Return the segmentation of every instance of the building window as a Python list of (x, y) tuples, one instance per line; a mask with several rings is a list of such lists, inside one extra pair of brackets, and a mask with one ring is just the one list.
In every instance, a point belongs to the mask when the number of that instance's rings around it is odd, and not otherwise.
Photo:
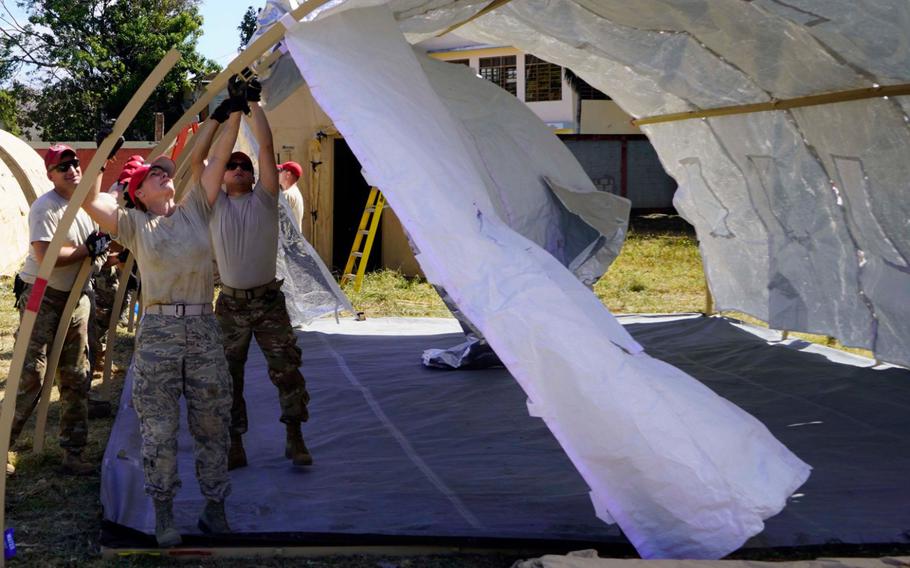
[(481, 77), (498, 85), (513, 95), (517, 95), (517, 77), (516, 56), (508, 56), (484, 58), (479, 58), (479, 73)]
[(468, 66), (470, 66), (469, 59), (452, 59), (450, 60), (446, 60), (446, 62), (453, 64)]
[(562, 99), (562, 70), (560, 66), (545, 61), (526, 53), (525, 60), (525, 102), (558, 101)]

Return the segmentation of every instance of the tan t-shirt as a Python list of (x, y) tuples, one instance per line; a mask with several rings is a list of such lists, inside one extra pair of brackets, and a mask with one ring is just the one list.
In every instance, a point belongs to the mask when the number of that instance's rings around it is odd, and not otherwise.
[[(38, 197), (32, 204), (28, 216), (30, 242), (43, 241), (50, 243), (70, 201), (51, 190)], [(67, 245), (80, 246), (96, 227), (86, 212), (80, 208), (67, 234)], [(54, 268), (48, 281), (48, 287), (61, 291), (70, 291), (82, 264), (77, 262), (69, 265)], [(20, 273), (21, 278), (28, 283), (34, 283), (38, 273), (40, 263), (35, 255), (33, 247), (29, 245), (29, 252), (24, 266)]]
[(301, 193), (297, 185), (295, 183), (283, 192), (290, 206), (293, 213), (292, 217), (299, 232), (302, 226), (302, 221), (304, 214), (304, 201)]
[(252, 192), (240, 196), (230, 197), (224, 192), (220, 193), (215, 204), (211, 230), (212, 244), (222, 283), (235, 289), (249, 289), (269, 283), (275, 278), (278, 241), (278, 196), (270, 194), (258, 182)]
[(133, 209), (119, 209), (117, 240), (135, 254), (141, 276), (141, 296), (145, 307), (157, 304), (204, 304), (212, 302), (214, 294), (214, 281), (209, 226), (213, 211), (207, 202), (203, 188), (196, 182), (185, 199), (178, 206), (172, 215), (165, 217)]

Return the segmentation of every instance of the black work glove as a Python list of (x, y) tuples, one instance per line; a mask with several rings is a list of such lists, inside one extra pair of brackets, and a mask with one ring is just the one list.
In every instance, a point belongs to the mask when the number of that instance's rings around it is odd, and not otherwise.
[(106, 252), (108, 249), (112, 240), (108, 234), (98, 231), (93, 231), (86, 240), (85, 244), (93, 261)]
[(129, 257), (130, 253), (128, 249), (125, 249), (118, 253), (117, 257), (119, 262), (121, 263), (125, 263)]
[[(96, 134), (95, 139), (96, 147), (100, 147), (104, 140), (111, 135), (113, 130), (111, 125), (105, 125), (100, 128)], [(125, 141), (123, 136), (120, 136), (113, 147), (106, 160), (112, 160)]]
[(242, 78), (235, 74), (229, 79), (227, 88), (229, 97), (231, 112), (243, 112), (247, 114), (251, 113), (247, 102), (246, 95), (246, 85)]
[(219, 123), (222, 124), (227, 121), (231, 112), (231, 101), (229, 98), (223, 100), (215, 109), (209, 117), (215, 120)]
[(247, 82), (246, 87), (246, 101), (251, 102), (260, 102), (261, 98), (262, 86), (258, 78), (254, 77)]

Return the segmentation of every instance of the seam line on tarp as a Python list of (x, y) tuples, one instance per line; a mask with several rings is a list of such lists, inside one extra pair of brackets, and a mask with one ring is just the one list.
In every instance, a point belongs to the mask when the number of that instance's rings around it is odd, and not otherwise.
[(340, 368), (350, 383), (359, 390), (375, 415), (393, 437), (411, 461), (424, 475), (452, 504), (463, 518), (475, 529), (484, 529), (483, 525), (476, 516), (472, 514), (460, 499), (434, 472), (417, 453), (403, 433), (392, 423), (368, 388), (361, 384), (340, 353), (336, 351), (323, 334), (319, 334), (320, 340), (336, 360)]

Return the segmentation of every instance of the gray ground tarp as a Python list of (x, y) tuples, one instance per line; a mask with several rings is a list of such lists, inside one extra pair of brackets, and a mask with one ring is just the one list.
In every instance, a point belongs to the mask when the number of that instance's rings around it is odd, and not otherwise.
[[(292, 469), (283, 457), (283, 429), (279, 423), (276, 391), (267, 379), (262, 355), (254, 348), (247, 370), (247, 398), (252, 422), (246, 443), (251, 466), (231, 473), (234, 487), (227, 511), (236, 531), (252, 533), (326, 533), (355, 535), (458, 536), (621, 542), (617, 529), (597, 521), (584, 483), (542, 422), (528, 416), (523, 392), (505, 370), (439, 371), (423, 368), (419, 359), (424, 348), (454, 344), (460, 330), (454, 320), (389, 320), (359, 322), (319, 320), (299, 338), (312, 397), (312, 418), (304, 430), (317, 464), (306, 470)], [(910, 370), (862, 368), (871, 361), (796, 341), (786, 344), (739, 329), (722, 318), (622, 318), (633, 334), (649, 351), (684, 370), (764, 422), (773, 433), (814, 467), (813, 476), (748, 546), (795, 546), (839, 541), (847, 543), (905, 542), (910, 522)], [(152, 506), (144, 495), (136, 418), (124, 395), (104, 460), (101, 493), (106, 519), (147, 533), (153, 530)], [(191, 441), (184, 425), (180, 434), (182, 489), (177, 502), (178, 523), (185, 533), (196, 533), (195, 520), (202, 503), (193, 474)]]

